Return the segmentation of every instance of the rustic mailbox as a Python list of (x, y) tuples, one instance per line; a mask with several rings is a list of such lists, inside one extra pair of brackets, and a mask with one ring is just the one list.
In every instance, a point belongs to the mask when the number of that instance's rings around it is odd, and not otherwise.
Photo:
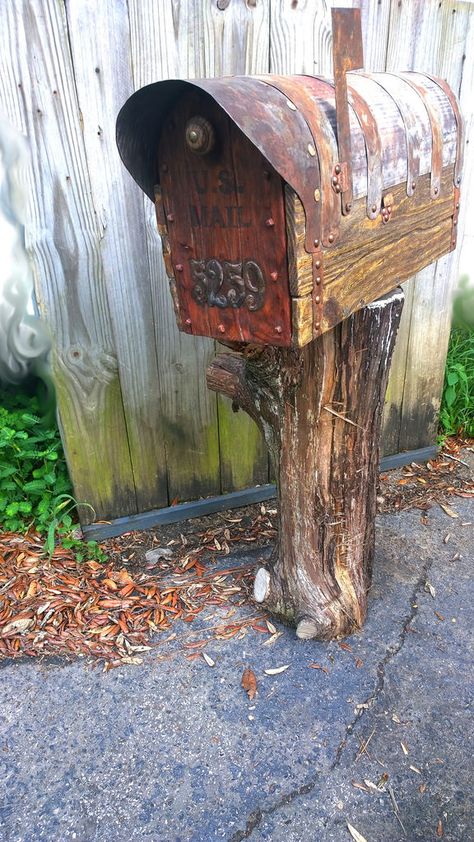
[[(306, 76), (233, 77), (190, 82), (165, 81), (145, 87), (129, 99), (118, 118), (118, 143), (125, 165), (155, 205), (181, 331), (239, 342), (300, 347), (455, 247), (462, 160), (462, 125), (456, 99), (445, 82), (419, 73), (337, 72), (343, 62), (335, 63), (335, 81)], [(362, 66), (359, 48), (350, 66)]]
[(155, 206), (179, 329), (188, 333), (251, 346), (243, 357), (221, 355), (208, 370), (208, 386), (228, 394), (261, 425), (274, 460), (281, 503), (280, 544), (275, 563), (257, 574), (255, 595), (279, 614), (297, 623), (299, 636), (330, 636), (348, 631), (363, 621), (372, 554), (378, 434), (388, 367), (402, 305), (401, 293), (378, 300), (402, 281), (455, 247), (463, 150), (462, 123), (456, 98), (444, 81), (422, 73), (364, 73), (359, 10), (333, 10), (334, 80), (308, 76), (269, 76), (159, 82), (139, 90), (124, 105), (117, 120), (117, 141), (124, 164)]

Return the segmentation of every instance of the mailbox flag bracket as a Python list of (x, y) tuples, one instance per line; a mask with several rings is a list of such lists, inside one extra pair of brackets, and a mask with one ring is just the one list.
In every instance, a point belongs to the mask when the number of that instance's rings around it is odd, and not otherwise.
[(347, 76), (348, 71), (364, 69), (360, 8), (332, 8), (333, 63), (333, 71), (335, 86), (335, 93), (337, 140), (339, 156), (339, 166), (345, 170), (344, 187), (341, 191), (341, 208), (344, 215), (350, 212), (352, 205), (352, 161)]

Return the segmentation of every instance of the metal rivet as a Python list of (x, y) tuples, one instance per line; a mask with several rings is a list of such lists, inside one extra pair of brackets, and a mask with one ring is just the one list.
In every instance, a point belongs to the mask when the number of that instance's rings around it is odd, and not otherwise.
[(332, 179), (332, 183), (335, 187), (338, 184), (338, 180), (337, 176), (333, 176)]
[(316, 284), (318, 284), (318, 286), (321, 282), (321, 277), (319, 276), (317, 276), (315, 280), (316, 280)]
[(316, 150), (314, 146), (310, 143), (307, 147), (309, 155), (314, 157), (316, 154)]
[(296, 105), (294, 105), (294, 103), (289, 100), (285, 100), (287, 105), (291, 110), (296, 111), (297, 109)]
[(339, 164), (338, 163), (335, 167), (335, 172), (336, 174), (340, 174), (341, 170), (341, 168)]
[(185, 320), (185, 324), (189, 326), (190, 325), (192, 324), (191, 320), (192, 319), (188, 318)]
[(182, 264), (176, 264), (176, 271), (178, 272), (182, 272), (184, 267), (183, 266)]
[(173, 222), (174, 220), (174, 215), (172, 213), (168, 213), (166, 218), (169, 222)]
[(270, 273), (270, 276), (273, 281), (277, 281), (278, 279), (278, 273), (275, 271)]
[(456, 183), (459, 184), (461, 183), (461, 178), (459, 175), (456, 179)]
[(329, 234), (328, 238), (328, 242), (331, 243), (334, 241), (334, 236), (331, 232), (331, 234)]
[(346, 212), (350, 212), (350, 211), (352, 208), (352, 204), (350, 203), (346, 203), (345, 208)]
[(319, 322), (316, 322), (315, 324), (315, 328), (316, 330), (320, 330), (320, 326), (321, 326)]
[(275, 224), (274, 220), (271, 217), (266, 220), (265, 225), (268, 227), (273, 227)]
[(374, 214), (377, 210), (377, 206), (374, 204), (371, 209)]
[(434, 187), (434, 193), (437, 194), (439, 189), (438, 187)]
[(320, 260), (316, 260), (315, 262), (315, 266), (318, 270), (319, 269), (321, 265), (321, 261)]
[(416, 182), (414, 181), (413, 180), (411, 187), (412, 185), (412, 190), (415, 190), (416, 186)]
[(320, 296), (316, 296), (315, 299), (315, 301), (317, 304), (320, 303)]
[(390, 204), (387, 208), (387, 212), (390, 214), (392, 210), (392, 208)]
[(457, 220), (453, 220), (453, 226), (456, 226), (457, 224)]
[(225, 327), (221, 322), (218, 326), (218, 328), (219, 332), (224, 333), (225, 331)]
[(320, 201), (321, 195), (319, 188), (316, 188), (314, 192), (314, 198), (315, 202), (319, 202)]
[(460, 204), (461, 203), (457, 202), (455, 208), (456, 206), (457, 211), (460, 207)]
[(282, 327), (280, 325), (276, 325), (278, 326), (275, 326), (275, 332), (279, 334), (283, 333), (282, 332)]
[(341, 188), (339, 184), (338, 183), (335, 187), (335, 191), (337, 194), (341, 193)]
[(319, 246), (319, 241), (320, 240), (316, 239), (314, 241), (314, 246), (317, 247)]

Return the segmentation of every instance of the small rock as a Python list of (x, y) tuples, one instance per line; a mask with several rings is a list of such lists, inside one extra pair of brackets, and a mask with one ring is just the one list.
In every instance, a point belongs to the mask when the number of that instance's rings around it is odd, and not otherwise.
[(156, 563), (160, 558), (169, 559), (173, 557), (173, 553), (172, 549), (165, 547), (160, 547), (149, 550), (145, 553), (145, 560), (152, 563)]

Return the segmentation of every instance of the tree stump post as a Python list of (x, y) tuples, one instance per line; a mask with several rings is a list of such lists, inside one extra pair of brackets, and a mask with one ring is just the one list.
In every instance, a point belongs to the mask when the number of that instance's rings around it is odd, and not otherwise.
[(330, 639), (349, 634), (363, 624), (367, 609), (367, 595), (371, 582), (379, 457), (379, 442), (383, 405), (391, 358), (403, 305), (403, 291), (398, 289), (362, 309), (301, 349), (245, 346), (239, 354), (220, 354), (207, 369), (207, 387), (228, 396), (254, 419), (265, 437), (277, 482), (279, 506), (278, 540), (269, 563), (257, 569), (253, 597), (284, 622), (295, 625), (298, 638)]

